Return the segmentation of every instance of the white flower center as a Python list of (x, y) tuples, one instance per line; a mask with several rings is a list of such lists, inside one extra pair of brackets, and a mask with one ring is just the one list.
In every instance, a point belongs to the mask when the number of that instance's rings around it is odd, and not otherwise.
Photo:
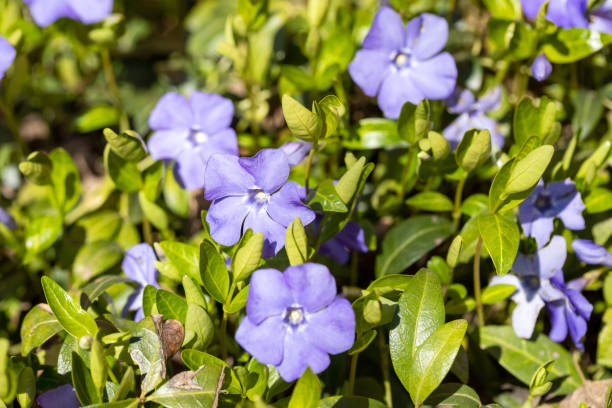
[(398, 53), (398, 54), (395, 58), (395, 64), (399, 66), (403, 66), (407, 64), (408, 60), (408, 56), (402, 53)]
[(197, 144), (201, 144), (205, 143), (208, 139), (208, 138), (207, 134), (201, 131), (198, 131), (194, 133), (194, 139)]
[(290, 307), (286, 309), (285, 314), (285, 321), (291, 325), (296, 326), (300, 324), (304, 321), (304, 313), (302, 308), (300, 307)]
[(258, 201), (263, 201), (267, 199), (268, 198), (268, 194), (263, 191), (261, 189), (256, 192), (255, 197)]

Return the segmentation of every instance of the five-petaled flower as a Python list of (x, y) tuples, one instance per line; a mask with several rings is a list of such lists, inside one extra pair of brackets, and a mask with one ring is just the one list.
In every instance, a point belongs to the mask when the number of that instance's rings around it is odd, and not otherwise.
[(581, 339), (586, 334), (587, 326), (586, 322), (590, 317), (592, 306), (580, 292), (584, 286), (584, 280), (580, 278), (565, 284), (562, 268), (566, 258), (566, 242), (564, 238), (558, 235), (553, 237), (548, 245), (539, 249), (534, 257), (529, 257), (519, 254), (516, 259), (512, 268), (516, 275), (508, 274), (502, 277), (494, 277), (490, 284), (510, 284), (517, 288), (511, 298), (517, 305), (512, 314), (512, 322), (515, 333), (519, 336), (525, 338), (530, 338), (533, 332), (537, 318), (541, 309), (546, 305), (550, 315), (551, 325), (550, 337), (553, 341), (560, 342), (567, 338), (568, 330), (572, 339), (578, 348), (582, 349)]
[(103, 20), (112, 13), (113, 5), (113, 0), (23, 0), (29, 7), (33, 18), (38, 25), (45, 27), (64, 17), (74, 19), (80, 21), (85, 24), (91, 24), (99, 22)]
[(4, 37), (0, 36), (0, 81), (13, 62), (16, 56), (16, 50)]
[(544, 185), (542, 179), (531, 194), (520, 206), (520, 219), (525, 235), (534, 237), (539, 248), (547, 243), (554, 229), (554, 218), (559, 217), (567, 229), (578, 230), (584, 229), (585, 223), (581, 212), (586, 208), (572, 180), (567, 179), (563, 181), (549, 183)]
[(531, 67), (532, 74), (535, 79), (540, 82), (546, 80), (551, 74), (553, 69), (552, 65), (545, 55), (546, 54), (540, 54), (535, 58), (533, 63)]
[(501, 87), (497, 86), (487, 92), (477, 100), (471, 91), (466, 89), (462, 90), (456, 90), (446, 101), (450, 112), (459, 115), (452, 123), (443, 130), (443, 135), (450, 142), (452, 149), (456, 148), (466, 132), (472, 129), (476, 129), (481, 130), (486, 129), (490, 132), (492, 145), (497, 148), (502, 148), (505, 142), (504, 136), (498, 130), (498, 126), (496, 121), (485, 114), (496, 109), (497, 109), (500, 103), (502, 94)]
[(370, 29), (363, 42), (363, 48), (357, 52), (348, 69), (352, 78), (368, 97), (378, 96), (378, 104), (387, 118), (397, 118), (405, 101), (416, 105), (424, 99), (443, 99), (449, 96), (455, 87), (457, 70), (453, 57), (447, 52), (440, 52), (445, 46), (448, 36), (448, 25), (445, 19), (435, 15), (425, 13), (411, 20), (404, 26), (401, 16), (389, 7), (382, 7), (375, 16)]
[(592, 241), (583, 239), (574, 239), (572, 242), (572, 247), (577, 257), (583, 262), (587, 264), (602, 265), (612, 267), (612, 253), (603, 246), (597, 244)]
[(127, 250), (122, 264), (122, 268), (127, 277), (136, 282), (141, 286), (133, 293), (129, 297), (124, 308), (124, 312), (136, 310), (135, 320), (138, 321), (145, 317), (142, 307), (142, 298), (145, 285), (151, 285), (159, 289), (157, 281), (158, 272), (154, 265), (156, 259), (154, 251), (148, 243), (141, 243), (134, 246)]
[(308, 366), (315, 373), (319, 373), (326, 369), (330, 362), (329, 354), (337, 354), (348, 350), (354, 343), (355, 317), (351, 304), (345, 299), (337, 296), (336, 281), (326, 267), (319, 264), (307, 263), (302, 265), (288, 267), (283, 273), (274, 269), (262, 269), (255, 272), (251, 278), (246, 309), (247, 315), (242, 321), (236, 333), (236, 341), (261, 363), (274, 365), (283, 379), (288, 382), (299, 378)]
[(235, 131), (230, 127), (234, 110), (232, 101), (219, 95), (196, 91), (191, 94), (189, 100), (182, 95), (172, 92), (165, 94), (159, 101), (149, 117), (149, 126), (155, 131), (148, 143), (151, 156), (157, 160), (175, 160), (174, 173), (177, 180), (183, 187), (189, 190), (204, 187), (206, 163), (211, 155), (221, 153), (238, 155), (238, 145)]
[(262, 149), (254, 157), (240, 157), (219, 154), (211, 156), (206, 167), (206, 181), (205, 198), (212, 202), (206, 218), (209, 225), (212, 238), (221, 245), (230, 246), (237, 242), (244, 231), (251, 229), (256, 233), (261, 231), (264, 235), (263, 257), (268, 257), (277, 253), (284, 247), (286, 227), (298, 216), (304, 226), (315, 220), (315, 213), (300, 201), (300, 186), (294, 181), (287, 182), (290, 170), (287, 156), (281, 149)]

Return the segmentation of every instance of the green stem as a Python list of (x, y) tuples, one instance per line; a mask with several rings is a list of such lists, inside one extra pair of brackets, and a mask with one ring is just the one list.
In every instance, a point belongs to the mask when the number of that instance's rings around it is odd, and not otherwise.
[(481, 296), (480, 268), (480, 257), (483, 241), (482, 237), (479, 237), (476, 247), (476, 251), (474, 257), (473, 273), (474, 289), (474, 294), (476, 305), (477, 314), (479, 325), (479, 327), (483, 328), (485, 323), (483, 307)]
[(356, 353), (351, 356), (351, 360), (349, 376), (349, 383), (347, 392), (347, 396), (349, 396), (349, 397), (354, 395), (354, 388), (356, 375), (356, 371), (359, 353)]
[(115, 106), (119, 111), (120, 117), (120, 131), (128, 130), (130, 126), (128, 117), (120, 101), (118, 88), (116, 79), (114, 73), (110, 53), (107, 48), (101, 51), (101, 56), (105, 78), (109, 88), (113, 102)]
[(305, 184), (306, 194), (310, 193), (309, 192), (309, 181), (311, 170), (312, 162), (317, 149), (317, 143), (316, 141), (313, 145), (308, 157), (306, 165), (305, 174)]
[(380, 354), (381, 358), (381, 368), (383, 377), (384, 389), (384, 401), (388, 408), (393, 408), (393, 403), (391, 385), (389, 373), (390, 366), (389, 365), (389, 355), (388, 348), (386, 344), (384, 336), (380, 332), (378, 336)]
[(400, 188), (398, 196), (399, 197), (400, 205), (403, 203), (403, 200), (406, 193), (406, 185), (410, 171), (411, 166), (414, 153), (412, 146), (408, 151), (408, 156), (404, 165), (401, 177), (400, 184)]
[(12, 108), (8, 106), (3, 102), (0, 102), (0, 108), (3, 112), (6, 120), (7, 125), (9, 129), (14, 136), (16, 141), (21, 149), (23, 155), (25, 156), (28, 150), (27, 145), (23, 139), (19, 127), (18, 122), (16, 119)]
[(351, 286), (357, 286), (358, 280), (358, 266), (359, 268), (358, 261), (358, 253), (354, 251), (353, 251), (351, 255), (351, 269), (350, 282)]
[(153, 245), (153, 237), (151, 224), (149, 220), (145, 217), (143, 217), (143, 233), (145, 241), (146, 242), (150, 245)]
[(227, 312), (224, 310), (221, 324), (220, 333), (220, 350), (222, 358), (224, 361), (226, 360), (228, 355), (227, 351), (226, 336), (228, 316)]
[(465, 184), (467, 179), (468, 173), (464, 173), (459, 181), (455, 194), (453, 214), (452, 215), (453, 219), (453, 223), (455, 227), (455, 229), (459, 226), (459, 222), (461, 217), (461, 209), (462, 197)]

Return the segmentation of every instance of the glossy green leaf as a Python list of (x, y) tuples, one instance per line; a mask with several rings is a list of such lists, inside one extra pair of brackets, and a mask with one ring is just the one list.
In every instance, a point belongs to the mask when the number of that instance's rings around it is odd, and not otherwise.
[(102, 402), (94, 384), (92, 377), (87, 367), (78, 353), (72, 351), (72, 371), (71, 369), (72, 382), (77, 396), (82, 405), (88, 405)]
[(288, 405), (288, 408), (318, 408), (319, 406), (322, 387), (318, 378), (308, 367), (297, 382)]
[(242, 310), (246, 305), (247, 300), (248, 296), (248, 292), (249, 286), (247, 285), (238, 292), (234, 297), (231, 302), (226, 308), (224, 304), (224, 310), (228, 313), (236, 313)]
[(23, 356), (27, 355), (33, 350), (45, 343), (49, 339), (63, 329), (47, 304), (42, 303), (31, 308), (25, 316), (21, 324), (20, 332), (21, 338), (21, 351)]
[(400, 138), (395, 121), (387, 119), (377, 118), (368, 118), (360, 120), (354, 132), (349, 136), (343, 139), (343, 144), (347, 149), (358, 150), (370, 150), (408, 144)]
[(493, 17), (507, 19), (511, 20), (514, 19), (521, 19), (521, 5), (520, 0), (484, 0), (484, 4), (491, 13)]
[(496, 284), (488, 286), (483, 290), (481, 300), (483, 304), (493, 304), (499, 301), (506, 299), (516, 291), (516, 287), (514, 285), (504, 284)]
[(77, 203), (80, 197), (81, 189), (80, 175), (76, 165), (70, 155), (63, 148), (57, 148), (50, 152), (49, 157), (52, 163), (51, 182), (53, 189), (53, 194), (58, 209), (65, 214), (73, 208)]
[[(117, 284), (124, 283), (129, 283), (134, 281), (127, 278), (119, 276), (113, 275), (106, 275), (98, 278), (93, 281), (82, 288), (83, 293), (87, 296), (87, 301), (90, 303), (97, 299), (108, 288)], [(82, 307), (86, 308), (82, 300), (81, 302)], [(89, 304), (86, 305), (88, 308)]]
[(207, 241), (203, 241), (200, 246), (200, 273), (204, 288), (214, 299), (220, 303), (224, 303), (229, 292), (230, 280), (229, 274), (222, 255), (218, 253), (213, 244)]
[(16, 398), (22, 408), (27, 408), (31, 407), (35, 399), (36, 395), (36, 378), (33, 369), (30, 367), (24, 367), (19, 375)]
[(185, 323), (185, 339), (184, 344), (187, 347), (199, 350), (205, 350), (212, 341), (214, 333), (214, 324), (211, 318), (204, 308), (196, 304), (188, 304), (187, 309)]
[(305, 230), (298, 216), (287, 226), (285, 242), (285, 249), (291, 265), (299, 265), (308, 261), (308, 241)]
[(29, 181), (39, 185), (48, 185), (51, 181), (52, 163), (48, 155), (43, 152), (35, 151), (30, 154), (25, 161), (19, 163), (19, 169), (23, 175), (27, 177)]
[(181, 357), (184, 363), (192, 370), (196, 370), (200, 367), (204, 366), (209, 367), (214, 367), (214, 371), (210, 372), (209, 375), (216, 380), (224, 366), (225, 368), (225, 379), (222, 388), (231, 394), (242, 393), (242, 387), (236, 375), (226, 362), (216, 357), (201, 351), (190, 349), (184, 349), (181, 353)]
[(26, 226), (25, 233), (25, 246), (29, 253), (39, 253), (47, 249), (53, 245), (62, 232), (62, 218), (56, 215), (34, 217)]
[(194, 282), (189, 276), (185, 275), (182, 280), (182, 283), (185, 294), (185, 298), (188, 303), (196, 304), (206, 309), (207, 307), (207, 302), (205, 297), (199, 285)]
[(550, 145), (543, 145), (533, 150), (522, 159), (517, 162), (513, 167), (508, 180), (505, 186), (504, 192), (509, 195), (526, 191), (535, 186), (542, 176), (552, 158), (555, 149)]
[(580, 135), (580, 139), (583, 140), (589, 136), (599, 121), (604, 111), (603, 100), (601, 93), (597, 91), (591, 90), (580, 89), (571, 94), (572, 104), (574, 107), (574, 114), (572, 117), (572, 128), (574, 132)]
[(121, 379), (121, 380), (118, 388), (114, 396), (113, 401), (120, 401), (127, 397), (130, 391), (134, 388), (135, 380), (134, 369), (129, 365)]
[(450, 268), (454, 268), (459, 261), (463, 245), (463, 239), (461, 235), (457, 235), (450, 244), (447, 254), (446, 258), (446, 262)]
[(83, 245), (78, 251), (73, 264), (73, 271), (77, 281), (82, 282), (87, 281), (106, 271), (120, 262), (123, 257), (123, 250), (117, 243), (110, 241), (96, 241)]
[(123, 159), (129, 161), (139, 161), (145, 158), (147, 155), (144, 145), (140, 136), (135, 132), (129, 130), (118, 134), (106, 127), (103, 132), (103, 133), (106, 140), (116, 154)]
[(489, 160), (491, 155), (491, 136), (488, 130), (480, 130), (472, 129), (465, 133), (460, 142), (455, 152), (455, 156), (457, 164), (466, 171), (471, 172)]
[(423, 99), (418, 105), (414, 105), (409, 102), (403, 104), (397, 124), (399, 137), (406, 141), (411, 145), (415, 146), (422, 139), (426, 137), (431, 125), (429, 118), (430, 114), (430, 107), (427, 99)]
[(118, 156), (109, 146), (108, 144), (104, 152), (104, 162), (107, 173), (117, 188), (122, 191), (127, 192), (136, 192), (142, 187), (142, 178), (137, 163), (125, 160)]
[(106, 383), (108, 366), (104, 349), (102, 342), (94, 338), (91, 346), (90, 361), (90, 370), (92, 381), (100, 401), (103, 397), (104, 388)]
[(465, 384), (453, 383), (446, 383), (441, 385), (429, 396), (425, 402), (424, 408), (443, 406), (454, 406), (464, 408), (481, 408), (481, 402), (477, 392)]
[(158, 312), (156, 305), (157, 293), (158, 289), (151, 285), (146, 285), (143, 291), (142, 305), (144, 314), (145, 316), (149, 316)]
[(188, 307), (186, 301), (180, 296), (165, 290), (157, 290), (156, 295), (156, 305), (158, 310), (164, 317), (164, 319), (175, 319), (179, 321), (184, 325), (186, 320)]
[(543, 97), (538, 100), (534, 100), (525, 96), (519, 103), (515, 111), (513, 122), (513, 136), (516, 144), (520, 146), (524, 145), (529, 138), (535, 136), (542, 143), (546, 142), (549, 138), (554, 129), (555, 119), (558, 108), (554, 102), (549, 100), (547, 97)]
[(608, 44), (612, 41), (612, 35), (591, 30), (584, 28), (570, 28), (568, 29), (558, 30), (553, 34), (546, 36), (542, 39), (542, 49), (548, 58), (552, 63), (563, 64), (573, 63), (586, 57), (598, 51)]
[(202, 284), (200, 273), (200, 266), (199, 251), (197, 246), (174, 241), (162, 241), (159, 244), (163, 252), (171, 263), (179, 273), (187, 275), (197, 283)]
[(237, 247), (231, 262), (231, 268), (234, 279), (239, 280), (237, 281), (248, 279), (252, 272), (258, 268), (261, 258), (264, 242), (264, 234), (260, 232), (255, 234), (252, 233), (252, 230), (248, 230), (243, 235)]
[(161, 193), (162, 183), (161, 185), (162, 174), (163, 176), (164, 164), (160, 161), (156, 161), (150, 165), (142, 172), (143, 180), (143, 185), (142, 187), (144, 194), (148, 201), (155, 202), (159, 197)]
[(288, 95), (283, 95), (282, 100), (282, 108), (284, 117), (288, 127), (295, 136), (303, 140), (312, 141), (318, 140), (322, 133), (323, 129), (323, 122), (320, 117), (319, 117), (290, 96)]
[(98, 105), (90, 108), (85, 112), (76, 118), (75, 125), (78, 131), (84, 133), (88, 133), (97, 130), (116, 125), (119, 120), (119, 112), (116, 107), (105, 105)]
[(584, 201), (585, 206), (588, 213), (599, 213), (607, 211), (612, 209), (612, 191), (605, 188), (596, 188), (589, 193), (586, 197)]
[(452, 211), (453, 207), (453, 203), (449, 198), (442, 194), (434, 191), (426, 191), (413, 195), (406, 200), (406, 204), (414, 208), (427, 211), (440, 212)]
[(498, 214), (492, 214), (488, 215), (483, 215), (478, 218), (478, 226), (484, 245), (488, 252), (495, 266), (497, 274), (501, 276), (505, 275), (510, 269), (518, 252), (520, 237), (519, 229), (516, 222), (512, 216), (505, 216)]
[(444, 218), (433, 216), (424, 215), (407, 219), (397, 224), (386, 234), (382, 244), (382, 252), (377, 256), (376, 263), (376, 276), (381, 276), (386, 274), (399, 273), (407, 268), (431, 250), (440, 244), (453, 233), (454, 228), (451, 222)]
[(315, 191), (313, 196), (309, 203), (308, 203), (311, 208), (316, 211), (335, 212), (341, 213), (349, 211), (347, 207), (338, 194), (334, 185), (333, 180), (327, 179), (321, 182)]
[(168, 216), (164, 209), (155, 203), (148, 200), (145, 195), (143, 191), (140, 191), (138, 196), (140, 205), (145, 216), (155, 227), (161, 230), (167, 230), (169, 225), (169, 221)]
[(190, 192), (180, 187), (176, 181), (173, 173), (170, 167), (167, 167), (164, 177), (163, 184), (163, 194), (166, 205), (171, 212), (180, 217), (185, 218), (189, 217), (189, 208), (191, 196)]
[[(141, 388), (142, 392), (147, 393), (153, 390), (162, 382), (166, 375), (165, 361), (161, 352), (162, 348), (158, 334), (147, 328), (140, 327), (132, 332), (132, 336), (128, 346), (128, 351), (132, 359), (139, 367), (141, 376), (143, 376), (141, 383)], [(148, 322), (152, 324), (151, 320), (147, 316)]]
[(43, 276), (41, 282), (47, 302), (61, 326), (69, 333), (78, 339), (84, 336), (90, 336), (95, 337), (98, 329), (94, 318), (80, 307), (61, 286), (48, 277)]

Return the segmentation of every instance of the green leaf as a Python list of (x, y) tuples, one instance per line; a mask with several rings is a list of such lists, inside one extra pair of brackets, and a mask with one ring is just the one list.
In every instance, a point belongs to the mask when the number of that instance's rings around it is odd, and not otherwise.
[(350, 355), (357, 354), (363, 352), (371, 343), (376, 337), (378, 333), (376, 330), (368, 330), (360, 336), (358, 336), (350, 350), (346, 351)]
[(141, 404), (140, 399), (136, 398), (129, 399), (120, 401), (108, 402), (98, 404), (94, 404), (88, 405), (83, 408), (138, 408)]
[(317, 141), (322, 134), (323, 128), (323, 122), (320, 117), (306, 108), (290, 96), (285, 94), (282, 98), (282, 109), (287, 125), (295, 137), (309, 141)]
[(320, 183), (314, 193), (314, 195), (308, 204), (313, 210), (318, 211), (344, 213), (349, 210), (338, 194), (334, 185), (333, 180), (327, 179)]
[(306, 370), (298, 380), (291, 396), (288, 406), (288, 408), (318, 408), (319, 406), (321, 392), (322, 388), (318, 377), (312, 372), (310, 368), (307, 368)]
[(336, 190), (341, 200), (346, 204), (350, 203), (358, 192), (360, 184), (366, 163), (365, 157), (362, 157), (348, 168), (346, 172), (341, 177), (336, 185)]
[(453, 207), (453, 204), (451, 200), (443, 194), (433, 191), (425, 191), (412, 196), (406, 200), (406, 204), (414, 208), (427, 211), (441, 212), (452, 211)]
[(180, 217), (187, 218), (189, 214), (190, 192), (180, 187), (176, 181), (170, 167), (168, 167), (165, 172), (163, 186), (163, 194), (166, 205), (171, 212)]
[(571, 94), (572, 104), (574, 108), (574, 113), (572, 117), (572, 128), (574, 132), (580, 135), (580, 139), (583, 140), (589, 136), (599, 121), (603, 113), (603, 98), (600, 92), (591, 90), (580, 89)]
[(94, 338), (91, 348), (90, 361), (90, 371), (92, 380), (99, 399), (102, 400), (107, 377), (107, 372), (108, 366), (102, 342)]
[(163, 252), (171, 263), (180, 273), (188, 276), (196, 282), (202, 284), (200, 273), (200, 267), (199, 250), (197, 246), (196, 246), (175, 241), (162, 241), (159, 244)]
[(489, 131), (485, 129), (481, 130), (472, 129), (465, 133), (458, 146), (455, 152), (456, 163), (467, 172), (471, 172), (489, 160), (491, 156), (491, 137)]
[(117, 212), (110, 210), (102, 210), (89, 215), (80, 219), (77, 223), (78, 226), (84, 229), (86, 234), (85, 241), (88, 242), (92, 242), (102, 240), (106, 240), (110, 241), (115, 240), (123, 222), (122, 218)]
[(599, 213), (607, 211), (612, 209), (612, 191), (605, 188), (596, 188), (591, 191), (591, 193), (586, 197), (584, 202), (588, 213)]
[(214, 333), (214, 324), (208, 313), (199, 305), (191, 303), (187, 305), (187, 310), (185, 324), (185, 338), (184, 345), (187, 347), (200, 350), (205, 350), (212, 341)]
[[(132, 359), (138, 366), (142, 377), (141, 388), (142, 392), (146, 394), (154, 389), (162, 382), (165, 377), (166, 373), (165, 361), (162, 355), (162, 349), (158, 334), (147, 328), (140, 327), (132, 332), (132, 336), (128, 346), (128, 351)], [(152, 324), (151, 318), (148, 317), (143, 321)]]
[(395, 121), (387, 119), (377, 118), (367, 118), (359, 121), (356, 130), (348, 136), (343, 138), (343, 146), (348, 149), (355, 150), (370, 150), (383, 148), (400, 145), (406, 145), (406, 142), (401, 139), (398, 133)]
[(377, 256), (376, 263), (376, 276), (381, 276), (387, 274), (400, 273), (411, 265), (428, 252), (440, 244), (453, 233), (454, 228), (451, 222), (444, 218), (431, 215), (425, 215), (407, 219), (395, 225), (386, 235), (382, 244), (382, 252)]
[(505, 299), (511, 295), (516, 291), (516, 287), (514, 285), (504, 284), (494, 284), (496, 285), (487, 286), (483, 291), (481, 300), (483, 304), (493, 304), (504, 299)]
[(113, 398), (113, 401), (120, 401), (127, 397), (128, 393), (134, 388), (135, 380), (134, 369), (130, 366), (128, 366), (122, 378), (118, 388)]
[(123, 250), (117, 243), (110, 241), (96, 241), (83, 245), (78, 251), (74, 261), (73, 268), (74, 276), (78, 282), (82, 282), (87, 281), (106, 271), (121, 261), (123, 254)]
[(232, 258), (231, 265), (232, 274), (237, 281), (248, 279), (252, 272), (256, 270), (261, 260), (264, 241), (264, 235), (260, 232), (255, 234), (249, 229), (242, 237)]
[(548, 375), (554, 363), (554, 360), (549, 360), (549, 361), (541, 365), (535, 372), (531, 379), (529, 384), (529, 388), (531, 392), (545, 384)]
[(228, 313), (233, 314), (231, 313), (236, 313), (242, 310), (246, 305), (247, 300), (248, 296), (248, 292), (249, 286), (247, 285), (239, 291), (237, 295), (233, 298), (229, 306), (226, 308), (224, 304), (224, 310)]
[(520, 0), (483, 0), (486, 7), (491, 13), (493, 17), (511, 20), (515, 19), (519, 19), (522, 17), (521, 12), (521, 5)]
[(217, 396), (216, 383), (212, 377), (218, 372), (213, 368), (205, 367), (194, 372), (182, 372), (177, 374), (153, 393), (147, 397), (147, 401), (156, 403), (168, 408), (207, 407), (212, 407)]
[(164, 319), (175, 319), (179, 321), (184, 325), (186, 320), (188, 307), (186, 301), (181, 297), (173, 293), (161, 289), (156, 292), (156, 305), (158, 310), (164, 317)]
[(119, 135), (107, 127), (103, 132), (106, 140), (116, 154), (123, 159), (129, 161), (139, 161), (145, 158), (147, 155), (142, 139), (136, 132), (130, 130), (122, 132)]
[(30, 367), (24, 367), (19, 375), (16, 398), (22, 408), (27, 408), (31, 407), (35, 399), (36, 395), (36, 378), (33, 369)]
[(298, 216), (289, 225), (286, 231), (285, 248), (291, 265), (300, 265), (304, 263), (308, 260), (308, 241), (305, 230)]
[(558, 108), (554, 102), (549, 100), (546, 96), (535, 101), (525, 96), (519, 103), (515, 111), (513, 122), (513, 135), (516, 145), (523, 146), (529, 138), (535, 136), (542, 143), (546, 142), (551, 143), (555, 141), (550, 141), (551, 135), (554, 131), (555, 119)]
[(75, 163), (69, 154), (63, 148), (56, 148), (48, 155), (52, 163), (51, 183), (58, 210), (66, 214), (76, 205), (79, 199), (81, 191), (80, 175)]
[(207, 307), (207, 302), (201, 289), (199, 285), (194, 282), (189, 276), (185, 275), (182, 280), (182, 283), (185, 294), (185, 298), (188, 303), (196, 304), (206, 309)]
[(344, 115), (346, 110), (344, 106), (338, 97), (334, 95), (328, 95), (319, 101), (319, 105), (323, 114), (324, 114), (326, 126), (326, 132), (324, 136), (325, 137), (333, 136), (336, 132), (338, 125), (340, 117)]
[(51, 247), (62, 233), (62, 218), (57, 215), (49, 215), (35, 217), (26, 225), (25, 234), (25, 246), (28, 251), (29, 252), (34, 254), (39, 253)]
[(88, 133), (97, 130), (116, 125), (119, 120), (119, 113), (118, 109), (112, 106), (100, 105), (89, 108), (85, 113), (84, 113), (75, 119), (75, 125), (78, 131), (82, 133)]
[(148, 200), (145, 195), (143, 191), (140, 191), (138, 196), (141, 207), (145, 216), (154, 226), (160, 230), (164, 231), (168, 229), (169, 223), (168, 215), (166, 213), (162, 208), (155, 203)]
[(124, 283), (129, 283), (134, 282), (127, 278), (119, 276), (113, 275), (105, 275), (107, 276), (102, 276), (96, 279), (82, 288), (83, 293), (87, 296), (87, 300), (88, 304), (86, 305), (83, 304), (83, 300), (81, 300), (81, 306), (86, 309), (89, 305), (92, 302), (96, 299), (108, 288), (117, 284)]
[(162, 161), (155, 161), (145, 169), (142, 174), (143, 176), (143, 190), (144, 194), (148, 201), (154, 202), (158, 199), (161, 192), (161, 180), (163, 173), (164, 165)]
[(446, 383), (441, 385), (429, 396), (425, 402), (424, 408), (443, 406), (456, 406), (462, 408), (481, 408), (481, 402), (479, 396), (473, 389), (466, 385), (457, 383)]
[(66, 331), (78, 339), (84, 336), (88, 336), (95, 337), (98, 330), (96, 323), (93, 317), (85, 311), (71, 298), (69, 294), (50, 278), (43, 276), (41, 281), (45, 296), (50, 307), (58, 321)]
[[(226, 362), (216, 357), (201, 351), (190, 349), (184, 349), (181, 353), (181, 357), (184, 363), (192, 370), (196, 370), (200, 367), (205, 366), (210, 368), (214, 367), (220, 375), (222, 368), (225, 367), (225, 374), (224, 389), (231, 394), (242, 394), (242, 387), (236, 375)], [(215, 378), (214, 372), (211, 374), (214, 379), (218, 378), (218, 374)]]
[(459, 261), (463, 245), (463, 240), (461, 235), (457, 235), (450, 244), (447, 254), (446, 258), (446, 262), (450, 268), (454, 268)]
[(208, 241), (204, 240), (200, 246), (200, 273), (204, 288), (216, 301), (222, 304), (225, 302), (229, 292), (230, 278), (222, 255), (218, 253), (214, 245)]
[(108, 144), (104, 152), (104, 162), (107, 173), (117, 188), (122, 191), (127, 192), (136, 192), (142, 187), (142, 178), (137, 163), (123, 159), (113, 151)]
[(51, 181), (52, 163), (48, 155), (43, 152), (35, 151), (28, 156), (26, 161), (19, 163), (19, 169), (23, 175), (27, 177), (30, 182), (39, 185), (48, 185)]
[(418, 105), (414, 105), (409, 102), (404, 103), (397, 123), (399, 136), (413, 146), (416, 146), (419, 140), (426, 138), (431, 125), (429, 118), (430, 114), (430, 107), (427, 99), (423, 99)]
[(149, 316), (157, 313), (156, 301), (157, 297), (157, 291), (158, 289), (151, 285), (146, 285), (143, 291), (143, 298), (142, 302), (143, 310), (145, 316)]
[(520, 237), (519, 230), (515, 220), (512, 216), (505, 216), (498, 214), (491, 214), (489, 215), (483, 215), (478, 218), (478, 225), (481, 237), (483, 238), (483, 242), (495, 266), (498, 276), (504, 276), (510, 269), (518, 252)]
[(445, 315), (440, 280), (434, 272), (422, 268), (411, 280), (410, 284), (402, 295), (398, 303), (397, 323), (393, 325), (389, 333), (389, 343), (391, 359), (396, 373), (405, 388), (409, 389), (410, 378), (415, 374), (410, 369), (417, 350), (435, 330), (443, 324)]
[(440, 327), (434, 332), (418, 347), (410, 365), (410, 375), (408, 381), (408, 391), (414, 403), (418, 406), (422, 404), (425, 400), (440, 384), (450, 369), (463, 340), (467, 327), (467, 321), (461, 319), (449, 322)]
[(337, 396), (328, 397), (321, 400), (320, 408), (386, 408), (385, 404), (377, 400), (368, 398), (355, 396), (351, 397)]
[(517, 162), (513, 167), (508, 180), (505, 186), (504, 192), (508, 195), (523, 192), (533, 188), (539, 181), (551, 160), (555, 149), (550, 145), (543, 145), (531, 151), (522, 159)]
[(45, 343), (45, 342), (63, 329), (47, 304), (41, 303), (30, 309), (24, 318), (21, 325), (20, 332), (22, 342), (21, 345), (21, 351), (23, 356), (27, 356), (30, 352)]
[(448, 141), (444, 136), (437, 132), (433, 131), (429, 131), (427, 135), (427, 139), (429, 142), (433, 156), (436, 161), (442, 160), (446, 158), (450, 152), (450, 145)]
[(72, 371), (71, 369), (72, 382), (77, 396), (82, 405), (88, 405), (102, 402), (102, 401), (96, 390), (92, 377), (87, 367), (79, 354), (73, 351), (72, 354)]
[(551, 375), (550, 380), (556, 380), (557, 386), (552, 390), (555, 395), (566, 395), (581, 385), (582, 381), (573, 363), (570, 353), (560, 345), (554, 342), (542, 334), (537, 334), (534, 338), (529, 340), (520, 338), (516, 336), (511, 326), (486, 326), (480, 330), (481, 347), (486, 348), (487, 352), (507, 370), (526, 385), (530, 382), (533, 373), (543, 364), (550, 360), (555, 360), (555, 364), (551, 369)]
[(542, 38), (542, 49), (551, 62), (557, 64), (566, 64), (575, 62), (584, 58), (598, 51), (608, 44), (612, 41), (612, 35), (591, 30), (584, 28), (570, 28), (568, 29), (557, 30), (554, 34), (547, 35)]

